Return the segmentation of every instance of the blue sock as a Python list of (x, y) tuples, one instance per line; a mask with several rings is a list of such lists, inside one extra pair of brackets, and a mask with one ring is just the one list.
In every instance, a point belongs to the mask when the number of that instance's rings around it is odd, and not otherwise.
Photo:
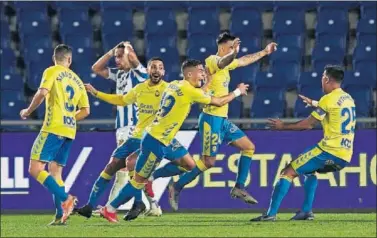
[(46, 187), (49, 191), (51, 193), (58, 199), (63, 202), (67, 200), (68, 198), (68, 194), (63, 190), (60, 187), (54, 178), (46, 171), (43, 171), (39, 173), (37, 177), (37, 181)]
[(132, 180), (124, 186), (119, 192), (119, 193), (110, 204), (113, 208), (117, 208), (123, 204), (127, 202), (134, 197), (135, 197), (135, 201), (139, 200), (140, 202), (141, 198), (141, 192), (142, 186), (138, 187), (140, 186), (133, 180)]
[(188, 184), (207, 169), (205, 165), (202, 160), (197, 160), (199, 161), (196, 161), (197, 166), (192, 170), (191, 171), (184, 174), (183, 174), (175, 184), (174, 186), (175, 190), (179, 192), (180, 191), (184, 188), (184, 186)]
[(152, 175), (153, 179), (156, 179), (162, 177), (171, 177), (177, 175), (179, 175), (185, 172), (187, 172), (187, 170), (177, 165), (172, 162), (170, 162), (164, 166), (154, 171), (154, 172)]
[(281, 177), (275, 186), (273, 192), (272, 197), (270, 203), (269, 210), (268, 208), (267, 215), (270, 216), (275, 216), (277, 213), (281, 203), (283, 199), (287, 193), (291, 185), (291, 181), (292, 182), (289, 178), (283, 177)]
[(311, 212), (312, 210), (313, 203), (317, 186), (318, 184), (318, 180), (316, 176), (314, 175), (307, 175), (304, 183), (305, 195), (305, 199), (302, 207), (302, 211), (305, 212)]
[(252, 158), (248, 156), (244, 155), (242, 155), (239, 160), (238, 163), (238, 172), (236, 180), (236, 183), (235, 187), (242, 189), (245, 187), (245, 183), (249, 172), (250, 171), (250, 167), (252, 162)]
[[(56, 210), (55, 218), (56, 217), (58, 219), (62, 217), (63, 215), (62, 205), (62, 201), (58, 199), (58, 198), (54, 196), (56, 195), (53, 195), (53, 199)], [(60, 188), (64, 193), (65, 189), (64, 184), (63, 186), (60, 186)]]
[(95, 183), (92, 188), (88, 202), (88, 206), (89, 205), (93, 208), (95, 207), (100, 196), (102, 194), (106, 187), (109, 182), (111, 181), (112, 177), (103, 171), (97, 179)]

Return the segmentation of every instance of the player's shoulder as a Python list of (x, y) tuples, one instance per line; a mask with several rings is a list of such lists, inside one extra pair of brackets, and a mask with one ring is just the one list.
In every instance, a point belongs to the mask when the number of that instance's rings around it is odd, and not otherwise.
[(62, 71), (60, 67), (57, 65), (52, 66), (48, 67), (44, 70), (44, 74), (53, 74), (59, 72), (61, 72)]
[(218, 60), (220, 57), (217, 55), (212, 55), (208, 56), (205, 60), (207, 62), (213, 60)]

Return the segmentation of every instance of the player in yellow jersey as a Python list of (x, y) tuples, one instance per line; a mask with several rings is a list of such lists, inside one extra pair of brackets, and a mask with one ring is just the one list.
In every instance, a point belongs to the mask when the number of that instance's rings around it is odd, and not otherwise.
[[(135, 175), (131, 182), (124, 187), (116, 198), (107, 206), (102, 211), (101, 215), (111, 222), (117, 222), (116, 213), (116, 209), (122, 202), (129, 201), (131, 198), (141, 196), (141, 191), (159, 161), (167, 155), (171, 149), (171, 144), (175, 136), (189, 113), (193, 103), (212, 104), (210, 105), (222, 106), (239, 96), (246, 93), (248, 85), (240, 84), (238, 88), (233, 92), (222, 97), (212, 97), (206, 94), (201, 88), (201, 80), (204, 80), (206, 76), (202, 63), (196, 60), (186, 60), (182, 65), (182, 71), (184, 79), (171, 82), (167, 88), (163, 93), (159, 110), (152, 124), (147, 127), (141, 142), (140, 152), (135, 167)], [(134, 203), (134, 205), (128, 213), (127, 220), (135, 219), (141, 213), (143, 208), (139, 205)]]
[[(42, 128), (34, 143), (31, 153), (31, 158), (29, 170), (30, 175), (47, 188), (53, 195), (56, 208), (56, 213), (55, 218), (51, 225), (58, 225), (65, 224), (66, 220), (71, 213), (77, 199), (73, 196), (66, 193), (64, 187), (64, 183), (62, 179), (62, 169), (66, 164), (72, 143), (76, 133), (76, 122), (83, 119), (89, 115), (89, 104), (88, 97), (81, 79), (72, 71), (69, 68), (72, 62), (72, 50), (69, 46), (61, 44), (55, 48), (53, 57), (55, 65), (46, 69), (43, 74), (41, 84), (30, 105), (27, 109), (23, 109), (20, 113), (21, 118), (25, 119), (38, 108), (38, 107), (45, 99), (46, 103), (46, 110), (45, 117)], [(45, 167), (48, 162), (49, 172), (45, 171)], [(78, 106), (79, 110), (75, 111)]]
[(314, 216), (312, 210), (312, 206), (318, 181), (315, 172), (321, 173), (334, 172), (342, 169), (350, 163), (353, 152), (353, 145), (356, 121), (356, 113), (354, 101), (351, 96), (341, 89), (341, 83), (344, 76), (344, 72), (342, 68), (338, 66), (326, 66), (322, 78), (322, 87), (325, 94), (318, 102), (305, 97), (301, 96), (307, 104), (316, 108), (309, 117), (301, 121), (294, 123), (284, 123), (279, 120), (270, 120), (271, 127), (280, 130), (304, 130), (313, 128), (316, 123), (321, 122), (324, 132), (324, 138), (316, 145), (308, 148), (295, 160), (290, 163), (286, 168), (281, 171), (281, 177), (275, 186), (269, 208), (265, 215), (253, 219), (250, 221), (271, 221), (276, 220), (276, 215), (282, 200), (289, 190), (292, 180), (300, 175), (307, 175), (304, 186), (305, 190), (305, 200), (301, 209), (291, 220), (313, 220)]
[[(100, 196), (106, 188), (109, 183), (118, 170), (125, 168), (126, 164), (125, 162), (126, 158), (139, 149), (141, 139), (146, 127), (152, 123), (159, 108), (162, 95), (169, 84), (162, 79), (165, 73), (164, 66), (162, 59), (155, 57), (150, 59), (147, 66), (147, 70), (149, 75), (149, 79), (133, 88), (125, 95), (108, 94), (98, 91), (90, 85), (86, 85), (87, 90), (96, 97), (114, 105), (125, 106), (135, 104), (138, 108), (138, 121), (130, 137), (116, 148), (111, 157), (110, 161), (103, 170), (93, 186), (90, 196), (86, 205), (76, 210), (80, 215), (90, 218)], [(195, 165), (194, 160), (183, 146), (178, 141), (173, 140), (171, 150), (166, 154), (166, 158), (173, 161), (178, 164), (183, 166), (187, 170), (191, 170)], [(140, 203), (144, 210), (145, 206), (140, 195), (135, 200), (135, 204)]]
[[(221, 107), (212, 106), (212, 105), (205, 106), (199, 118), (199, 134), (201, 139), (202, 149), (202, 155), (201, 160), (202, 164), (190, 172), (185, 174), (175, 183), (169, 184), (169, 201), (174, 211), (178, 209), (178, 198), (181, 190), (203, 172), (214, 166), (219, 147), (224, 142), (236, 147), (241, 150), (241, 156), (238, 162), (238, 173), (235, 186), (231, 191), (231, 197), (239, 198), (248, 203), (254, 204), (258, 201), (250, 195), (245, 189), (245, 184), (250, 168), (255, 149), (254, 145), (245, 134), (245, 133), (227, 119), (228, 115), (228, 104)], [(213, 96), (220, 97), (228, 94), (230, 78), (229, 71), (252, 64), (265, 56), (270, 54), (276, 50), (276, 43), (271, 43), (263, 50), (254, 54), (246, 55), (240, 58), (236, 59), (237, 54), (240, 46), (240, 40), (227, 32), (223, 32), (217, 39), (218, 51), (216, 55), (211, 55), (205, 60), (206, 66), (209, 68), (212, 79), (208, 89), (208, 93)]]

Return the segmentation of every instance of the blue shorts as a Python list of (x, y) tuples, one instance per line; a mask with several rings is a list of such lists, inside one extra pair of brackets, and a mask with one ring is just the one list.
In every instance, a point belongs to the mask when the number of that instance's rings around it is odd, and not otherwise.
[(219, 147), (223, 142), (230, 143), (239, 139), (245, 136), (245, 133), (239, 129), (236, 125), (231, 122), (226, 118), (210, 115), (205, 113), (201, 113), (199, 119), (199, 132), (201, 140), (202, 148), (202, 155), (211, 156), (215, 156), (218, 152)]
[(112, 157), (119, 159), (125, 159), (134, 152), (138, 150), (140, 148), (141, 140), (139, 139), (133, 138), (129, 138), (117, 147), (113, 152)]
[(40, 161), (48, 163), (51, 162), (55, 162), (61, 166), (65, 167), (69, 154), (72, 144), (73, 140), (65, 137), (60, 136), (50, 133), (41, 131), (38, 136), (34, 142), (31, 152), (31, 159)]
[(189, 152), (174, 138), (169, 146), (166, 146), (159, 141), (153, 137), (149, 133), (145, 133), (143, 137), (141, 143), (141, 149), (139, 153), (135, 168), (136, 173), (145, 178), (149, 178), (151, 174), (154, 170), (157, 164), (164, 158), (171, 160), (175, 160), (181, 158)]
[(322, 150), (317, 145), (308, 148), (295, 160), (291, 162), (291, 165), (298, 175), (309, 174), (316, 172), (320, 173), (335, 172), (340, 170), (347, 166), (349, 163), (329, 153)]

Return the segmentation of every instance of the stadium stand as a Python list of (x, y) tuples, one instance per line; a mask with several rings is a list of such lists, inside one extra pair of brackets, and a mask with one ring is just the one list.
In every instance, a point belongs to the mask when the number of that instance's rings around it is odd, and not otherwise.
[[(146, 2), (142, 1), (126, 2), (57, 2), (15, 2), (11, 4), (1, 1), (1, 95), (2, 103), (1, 118), (18, 118), (18, 109), (30, 101), (32, 95), (38, 87), (43, 69), (51, 65), (51, 56), (53, 47), (62, 42), (72, 45), (74, 50), (74, 59), (73, 68), (85, 81), (110, 92), (115, 89), (113, 83), (96, 76), (89, 69), (98, 56), (112, 48), (121, 41), (132, 41), (143, 64), (153, 56), (162, 57), (165, 62), (167, 82), (180, 78), (180, 62), (189, 57), (204, 60), (208, 55), (216, 52), (216, 37), (220, 30), (229, 30), (242, 39), (240, 55), (248, 54), (262, 49), (268, 42), (275, 41), (279, 44), (277, 53), (250, 66), (231, 72), (230, 88), (234, 89), (239, 82), (246, 82), (252, 85), (253, 101), (249, 96), (245, 100), (232, 102), (231, 118), (246, 117), (258, 118), (275, 116), (284, 117), (303, 117), (308, 115), (310, 111), (301, 101), (286, 101), (286, 93), (301, 93), (317, 99), (322, 95), (320, 81), (324, 66), (328, 64), (341, 64), (347, 70), (344, 87), (356, 100), (358, 116), (369, 117), (375, 115), (373, 94), (376, 87), (376, 2), (370, 2), (295, 2), (239, 2), (235, 1), (223, 2)], [(91, 102), (98, 110), (93, 109), (91, 118), (103, 118), (112, 116), (111, 107), (106, 104)], [(194, 107), (189, 117), (194, 118), (199, 114), (199, 107)], [(138, 15), (143, 15), (142, 27), (138, 27), (137, 19)], [(41, 119), (42, 109), (34, 116)]]

